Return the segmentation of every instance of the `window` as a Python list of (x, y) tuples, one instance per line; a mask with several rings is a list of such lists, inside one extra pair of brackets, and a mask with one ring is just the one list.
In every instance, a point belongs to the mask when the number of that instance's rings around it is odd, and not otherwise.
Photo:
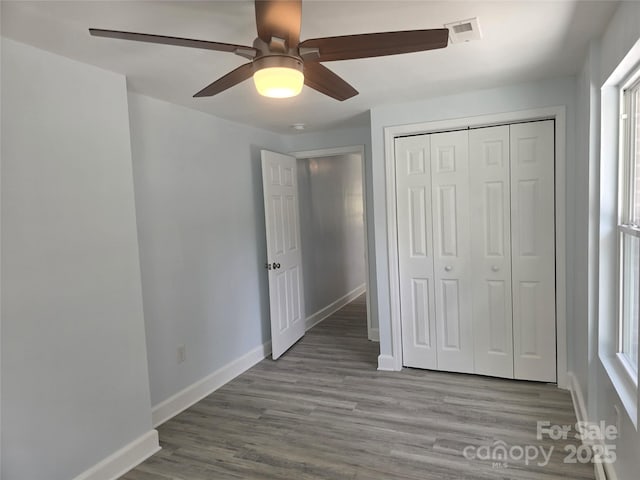
[[(597, 240), (597, 264), (590, 261), (591, 281), (597, 282), (598, 293), (597, 310), (590, 311), (597, 319), (598, 356), (610, 382), (634, 427), (638, 429), (638, 414), (640, 402), (639, 374), (638, 327), (640, 316), (640, 105), (640, 38), (627, 52), (602, 85), (600, 92), (600, 134), (592, 138), (601, 140), (599, 156), (590, 156), (590, 167), (597, 171), (599, 182), (598, 201), (593, 203), (589, 208), (597, 208), (597, 221), (590, 223), (590, 232)], [(591, 81), (597, 81), (595, 72)]]
[(638, 381), (638, 352), (640, 305), (640, 79), (638, 71), (621, 91), (621, 122), (620, 137), (621, 143), (620, 176), (620, 194), (618, 230), (619, 234), (619, 293), (620, 303), (618, 311), (618, 356), (627, 369), (636, 385)]

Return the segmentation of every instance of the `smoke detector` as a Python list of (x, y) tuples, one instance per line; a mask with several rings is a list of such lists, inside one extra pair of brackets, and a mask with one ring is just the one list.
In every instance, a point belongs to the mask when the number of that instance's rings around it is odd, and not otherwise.
[(457, 43), (468, 42), (482, 39), (482, 35), (479, 24), (479, 18), (475, 17), (470, 19), (444, 24), (444, 27), (449, 30), (449, 38), (451, 43)]

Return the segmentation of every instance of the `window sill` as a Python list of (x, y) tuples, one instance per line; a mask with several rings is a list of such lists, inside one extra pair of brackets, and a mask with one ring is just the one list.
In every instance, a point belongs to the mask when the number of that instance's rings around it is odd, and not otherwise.
[(601, 353), (600, 358), (601, 362), (610, 380), (634, 427), (638, 429), (637, 415), (638, 411), (638, 388), (631, 376), (627, 367), (621, 359), (616, 355), (602, 355)]

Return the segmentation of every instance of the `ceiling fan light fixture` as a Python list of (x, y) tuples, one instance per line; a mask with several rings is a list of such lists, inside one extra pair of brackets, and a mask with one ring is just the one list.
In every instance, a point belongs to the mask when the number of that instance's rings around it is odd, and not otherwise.
[(297, 59), (293, 57), (283, 56), (268, 56), (254, 60), (254, 70), (253, 79), (257, 90), (260, 95), (272, 98), (287, 98), (296, 96), (301, 93), (304, 82), (304, 77), (302, 63)]

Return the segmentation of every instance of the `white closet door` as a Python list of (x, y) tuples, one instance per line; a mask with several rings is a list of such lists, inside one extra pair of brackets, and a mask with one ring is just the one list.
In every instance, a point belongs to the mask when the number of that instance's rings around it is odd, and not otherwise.
[(509, 125), (471, 130), (469, 134), (470, 193), (471, 199), (472, 261), (474, 353), (475, 373), (500, 377), (513, 378), (512, 297), (511, 273), (510, 188)]
[(431, 135), (432, 195), (434, 250), (434, 270), (436, 309), (437, 355), (437, 367), (441, 370), (473, 373), (473, 333), (472, 329), (470, 243), (468, 144), (468, 131), (459, 131)]
[(554, 121), (545, 121), (513, 125), (510, 129), (512, 256), (513, 320), (514, 346), (514, 378), (551, 382), (556, 382), (556, 352), (554, 210)]
[(435, 341), (435, 318), (431, 202), (431, 167), (428, 135), (423, 135), (396, 139), (396, 170), (398, 241), (401, 320), (402, 326), (403, 361), (404, 366), (431, 369), (437, 369)]

